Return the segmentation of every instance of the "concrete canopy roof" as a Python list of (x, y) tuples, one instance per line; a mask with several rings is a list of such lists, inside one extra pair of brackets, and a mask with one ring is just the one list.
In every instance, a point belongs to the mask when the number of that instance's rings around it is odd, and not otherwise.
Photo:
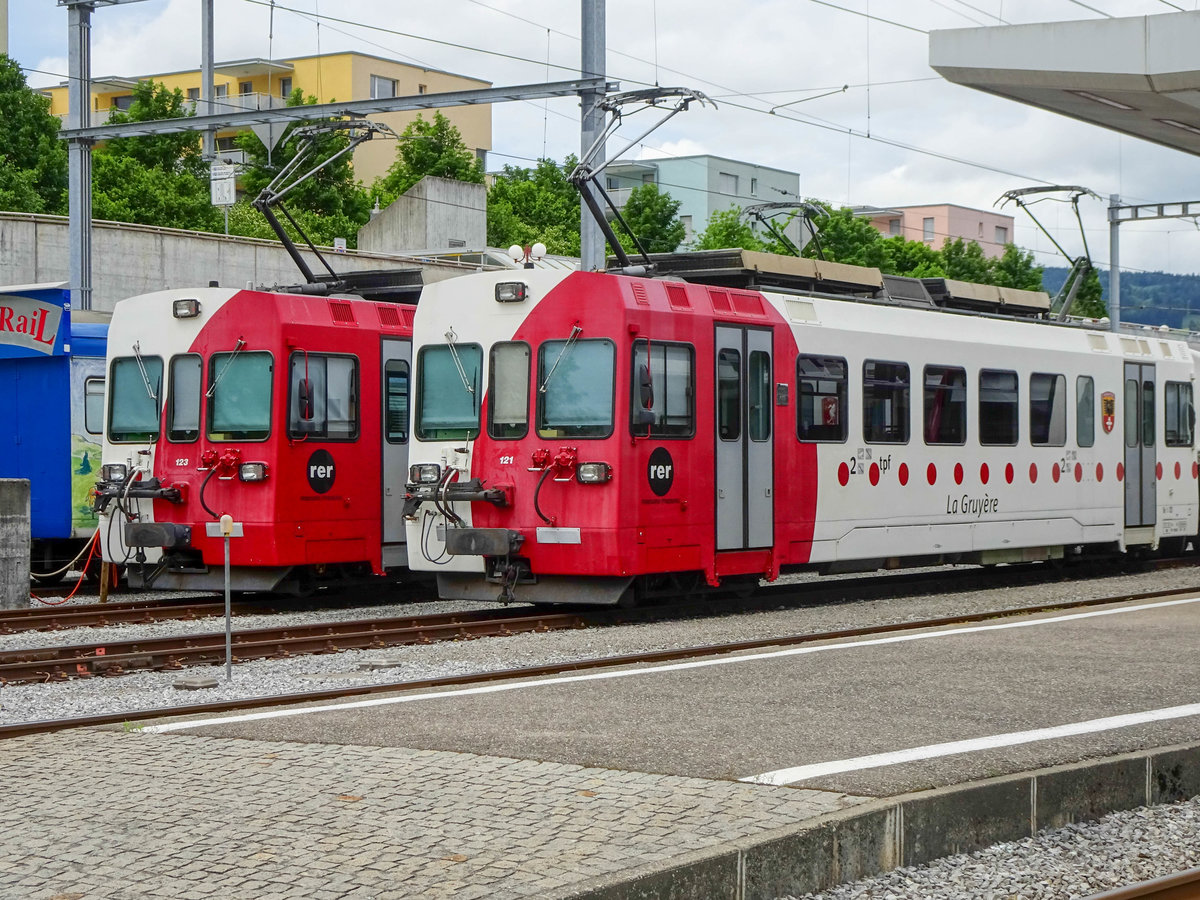
[(930, 33), (930, 66), (947, 80), (1200, 156), (1200, 11), (1136, 17), (945, 30)]

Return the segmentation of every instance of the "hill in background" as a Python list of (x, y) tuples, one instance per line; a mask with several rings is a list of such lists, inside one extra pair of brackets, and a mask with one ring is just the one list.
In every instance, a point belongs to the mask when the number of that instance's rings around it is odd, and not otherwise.
[[(1165, 325), (1186, 330), (1200, 331), (1200, 275), (1183, 275), (1160, 272), (1141, 272), (1121, 271), (1121, 319), (1125, 322), (1155, 325)], [(1045, 267), (1043, 277), (1044, 287), (1052, 296), (1059, 290), (1068, 272), (1065, 267)], [(1109, 298), (1109, 271), (1105, 268), (1098, 271), (1106, 304)]]

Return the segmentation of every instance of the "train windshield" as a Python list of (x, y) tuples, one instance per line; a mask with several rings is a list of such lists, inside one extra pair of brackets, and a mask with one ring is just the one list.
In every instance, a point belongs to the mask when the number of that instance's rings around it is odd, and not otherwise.
[(114, 442), (149, 442), (157, 439), (160, 427), (159, 418), (163, 365), (161, 357), (138, 356), (116, 358), (112, 363), (109, 420), (109, 438)]
[(606, 437), (613, 431), (615, 347), (608, 339), (546, 341), (539, 349), (539, 395), (537, 433), (542, 438), (567, 437)]
[(216, 441), (265, 440), (270, 434), (273, 360), (269, 352), (242, 352), (236, 351), (213, 354), (209, 362), (208, 417), (208, 437)]
[(477, 344), (456, 344), (431, 345), (422, 348), (419, 355), (417, 380), (418, 390), (416, 436), (422, 440), (449, 440), (472, 439), (478, 436), (480, 428), (480, 402), (483, 349)]

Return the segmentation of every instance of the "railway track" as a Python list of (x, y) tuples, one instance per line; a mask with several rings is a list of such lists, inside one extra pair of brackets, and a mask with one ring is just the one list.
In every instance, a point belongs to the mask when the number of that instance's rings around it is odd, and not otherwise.
[(1089, 896), (1085, 900), (1194, 900), (1200, 896), (1200, 867), (1176, 874)]
[[(761, 649), (980, 622), (1000, 618), (1196, 594), (1195, 588), (1056, 603), (873, 626), (646, 652), (411, 681), (341, 687), (335, 689), (196, 704), (0, 726), (0, 738), (81, 727), (272, 706), (291, 705), (357, 696), (554, 675), (566, 672), (686, 660)], [(602, 624), (601, 615), (613, 622), (622, 612), (608, 610), (601, 614), (577, 613), (469, 620), (469, 615), (444, 616), (440, 626), (430, 617), (409, 618), (408, 624), (379, 629), (379, 620), (343, 624), (352, 626), (341, 636), (315, 634), (316, 625), (308, 634), (297, 636), (295, 647), (308, 646), (318, 653), (336, 652), (354, 641), (365, 647), (390, 646), (388, 642), (409, 643), (509, 634)], [(109, 644), (99, 655), (90, 647), (91, 656), (63, 656), (21, 663), (27, 668), (7, 670), (9, 653), (0, 657), (0, 674), (5, 678), (19, 671), (34, 673), (28, 680), (47, 680), (53, 671), (62, 670), (62, 678), (93, 674), (131, 670), (154, 666), (157, 659), (161, 668), (183, 668), (177, 655), (181, 648), (148, 648), (108, 654)], [(267, 629), (242, 633), (250, 639), (234, 644), (236, 660), (292, 654), (283, 633), (292, 629)], [(205, 636), (204, 646), (196, 646), (196, 658), (212, 664), (223, 660), (223, 648), (212, 647), (211, 640), (224, 639), (223, 633)], [(72, 651), (80, 648), (49, 648), (55, 651)]]
[[(160, 621), (199, 619), (224, 613), (224, 603), (205, 598), (194, 600), (136, 600), (105, 603), (69, 604), (48, 607), (11, 610), (0, 610), (0, 634), (13, 634), (30, 631), (54, 631), (77, 627), (101, 627), (118, 624), (148, 624)], [(271, 612), (271, 607), (239, 602), (231, 605), (235, 614), (254, 612)]]

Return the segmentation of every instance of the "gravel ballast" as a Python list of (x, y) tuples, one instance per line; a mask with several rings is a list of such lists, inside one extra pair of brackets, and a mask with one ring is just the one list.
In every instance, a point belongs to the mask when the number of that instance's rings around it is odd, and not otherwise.
[(1094, 823), (1074, 824), (1016, 842), (1001, 843), (974, 853), (947, 857), (922, 866), (901, 868), (871, 879), (845, 884), (821, 893), (803, 895), (802, 900), (962, 900), (969, 897), (984, 900), (1062, 900), (1079, 898), (1200, 867), (1200, 797), (1181, 803), (1114, 813)]

